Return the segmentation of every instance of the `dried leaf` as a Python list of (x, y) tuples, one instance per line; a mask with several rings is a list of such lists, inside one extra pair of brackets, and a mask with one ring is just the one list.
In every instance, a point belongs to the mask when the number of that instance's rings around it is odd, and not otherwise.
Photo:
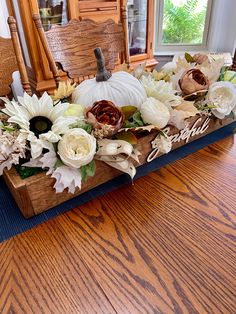
[(139, 159), (139, 155), (140, 156), (143, 154), (136, 148), (135, 148), (130, 156), (130, 158), (131, 158), (137, 162), (138, 163), (140, 163)]
[(116, 138), (119, 140), (123, 140), (128, 142), (129, 143), (133, 145), (136, 145), (138, 141), (135, 135), (129, 130), (127, 131), (123, 131), (116, 134)]
[(129, 159), (127, 159), (122, 161), (116, 162), (103, 161), (106, 163), (110, 166), (123, 172), (128, 174), (133, 179), (136, 173), (136, 169), (133, 164), (131, 160)]
[(183, 111), (184, 113), (185, 118), (186, 118), (197, 115), (199, 113), (198, 109), (194, 106), (194, 102), (192, 101), (183, 101), (181, 104), (175, 107), (176, 110)]
[(171, 109), (171, 117), (169, 121), (169, 124), (176, 126), (178, 129), (182, 129), (186, 126), (186, 122), (185, 120), (190, 117), (197, 115), (199, 113), (198, 109), (194, 106), (194, 102), (187, 101), (183, 101), (181, 105), (176, 106), (172, 111)]
[(195, 68), (197, 68), (201, 70), (204, 75), (208, 77), (210, 84), (214, 83), (215, 82), (219, 79), (221, 71), (222, 66), (223, 68), (224, 63), (224, 59), (222, 58), (223, 59), (218, 59), (211, 62), (212, 63), (207, 62), (207, 61), (200, 65)]

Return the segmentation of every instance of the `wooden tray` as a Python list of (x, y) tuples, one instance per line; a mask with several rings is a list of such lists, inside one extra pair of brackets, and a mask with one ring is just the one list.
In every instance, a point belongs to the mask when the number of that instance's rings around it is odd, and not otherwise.
[[(4, 170), (4, 178), (10, 190), (24, 217), (28, 218), (43, 212), (70, 199), (96, 187), (116, 177), (121, 174), (121, 172), (100, 161), (96, 161), (96, 165), (97, 167), (95, 176), (89, 178), (86, 182), (82, 184), (82, 190), (77, 189), (74, 195), (65, 191), (56, 195), (53, 185), (55, 184), (55, 180), (44, 173), (40, 173), (25, 179), (21, 179), (14, 167), (10, 170)], [(231, 118), (226, 118), (222, 120), (216, 119), (211, 119), (205, 116), (196, 116), (189, 119), (188, 118), (189, 126), (183, 130), (179, 131), (176, 127), (170, 126), (165, 129), (172, 138), (172, 150), (173, 150), (208, 134), (235, 121)], [(152, 142), (159, 132), (154, 131), (138, 140), (138, 149), (142, 154), (140, 157), (140, 165), (150, 162), (161, 155), (156, 149), (152, 147)]]

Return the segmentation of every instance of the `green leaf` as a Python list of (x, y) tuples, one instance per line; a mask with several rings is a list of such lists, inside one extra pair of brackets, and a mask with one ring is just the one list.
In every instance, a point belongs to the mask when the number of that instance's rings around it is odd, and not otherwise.
[(88, 178), (89, 177), (93, 177), (95, 175), (96, 169), (96, 164), (94, 160), (93, 161), (86, 165), (81, 167), (80, 169), (81, 171), (82, 181), (86, 181)]
[(83, 129), (88, 133), (91, 134), (92, 130), (92, 125), (91, 125), (87, 123), (82, 125), (79, 127)]
[(124, 127), (125, 128), (134, 128), (138, 126), (133, 122), (131, 122), (127, 120), (126, 122), (125, 120)]
[(139, 126), (143, 126), (145, 125), (141, 116), (141, 115), (140, 111), (136, 111), (129, 119), (125, 121), (124, 126), (126, 128), (135, 128)]
[(229, 115), (225, 116), (228, 118), (234, 119), (235, 117), (234, 112), (232, 110)]
[(61, 99), (61, 103), (70, 103), (69, 98), (70, 97), (65, 97)]
[(137, 126), (143, 126), (144, 124), (144, 123), (141, 117), (141, 114), (138, 110), (137, 112), (133, 114), (133, 118), (134, 122), (135, 122), (139, 125)]
[(225, 72), (228, 70), (228, 66), (224, 66), (221, 68), (220, 75), (218, 81), (224, 81)]
[(137, 111), (137, 107), (133, 106), (123, 106), (125, 107), (121, 107), (121, 110), (125, 116), (125, 120), (127, 120), (131, 117), (132, 117), (133, 114)]
[(64, 164), (60, 158), (58, 158), (54, 166), (56, 168), (63, 166), (64, 166)]
[(117, 133), (115, 137), (119, 140), (123, 140), (133, 145), (135, 145), (139, 142), (138, 141), (135, 135), (130, 131), (123, 131), (118, 133)]
[(139, 111), (136, 111), (129, 119), (125, 121), (124, 127), (127, 128), (133, 128), (141, 126), (144, 126), (145, 125), (142, 119), (141, 114)]
[(194, 63), (194, 59), (189, 53), (185, 52), (185, 58), (188, 63)]
[(236, 77), (236, 71), (234, 75), (232, 75), (232, 76), (229, 80), (230, 82), (234, 81), (234, 80)]
[(82, 166), (81, 169), (80, 167), (82, 180), (84, 183), (87, 179), (88, 178), (86, 170), (86, 166)]
[(22, 179), (25, 179), (29, 177), (37, 174), (43, 172), (44, 172), (46, 171), (41, 168), (35, 167), (26, 167), (19, 165), (17, 165), (15, 166), (16, 170)]

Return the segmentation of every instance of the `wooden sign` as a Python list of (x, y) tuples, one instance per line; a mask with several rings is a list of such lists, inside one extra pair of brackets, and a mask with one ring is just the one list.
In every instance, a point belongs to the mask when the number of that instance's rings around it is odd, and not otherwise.
[[(210, 125), (211, 119), (208, 117), (199, 117), (190, 127), (190, 123), (186, 123), (186, 125), (184, 129), (178, 131), (177, 133), (173, 134), (173, 127), (171, 126), (166, 127), (163, 131), (169, 138), (172, 143), (187, 143), (191, 140), (190, 139), (202, 134), (206, 133), (206, 132)], [(156, 137), (151, 143), (151, 145), (153, 149), (150, 153), (147, 158), (147, 162), (150, 162), (156, 158), (160, 155), (159, 150), (160, 152), (158, 145), (157, 145), (159, 138), (159, 132)]]
[(197, 119), (192, 126), (188, 126), (190, 125), (188, 123), (185, 128), (181, 130), (178, 133), (171, 135), (168, 134), (171, 133), (171, 127), (168, 127), (163, 130), (166, 134), (170, 136), (172, 143), (180, 142), (183, 141), (186, 143), (188, 143), (189, 142), (191, 137), (195, 137), (196, 135), (203, 134), (206, 132), (210, 125), (211, 119), (208, 117), (201, 117)]

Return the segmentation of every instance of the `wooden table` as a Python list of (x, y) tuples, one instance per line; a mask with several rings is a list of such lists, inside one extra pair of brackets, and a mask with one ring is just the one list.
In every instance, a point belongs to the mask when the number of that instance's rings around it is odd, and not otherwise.
[(126, 186), (77, 208), (1, 244), (0, 249), (0, 313), (71, 313), (133, 313), (224, 313), (236, 313), (236, 152), (236, 145), (232, 136), (145, 177), (137, 180), (133, 186)]

